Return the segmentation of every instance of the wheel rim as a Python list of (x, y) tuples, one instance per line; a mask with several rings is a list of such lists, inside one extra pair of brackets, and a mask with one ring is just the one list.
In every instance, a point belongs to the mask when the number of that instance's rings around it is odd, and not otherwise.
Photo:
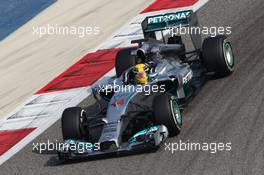
[(182, 117), (179, 109), (178, 104), (176, 100), (177, 99), (171, 99), (170, 101), (171, 109), (173, 117), (173, 119), (175, 123), (177, 126), (178, 127), (180, 127), (182, 124)]
[(229, 42), (225, 42), (223, 48), (224, 46), (224, 55), (226, 64), (230, 70), (233, 70), (234, 64), (234, 58), (232, 48), (230, 43)]

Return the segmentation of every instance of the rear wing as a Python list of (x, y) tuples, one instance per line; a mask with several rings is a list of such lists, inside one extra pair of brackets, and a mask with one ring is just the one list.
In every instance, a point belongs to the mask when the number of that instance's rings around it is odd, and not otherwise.
[[(157, 39), (156, 37), (156, 33), (154, 32), (161, 31), (162, 36), (164, 43), (165, 41), (163, 34), (164, 29), (165, 30), (169, 30), (173, 28), (182, 27), (188, 27), (186, 26), (193, 27), (199, 27), (199, 24), (196, 12), (193, 12), (193, 10), (186, 10), (182, 11), (178, 11), (174, 13), (172, 12), (163, 14), (159, 14), (154, 16), (149, 16), (145, 18), (141, 24), (145, 40), (146, 39)], [(196, 49), (200, 49), (202, 44), (202, 38), (200, 34), (190, 34), (191, 38), (193, 42), (193, 44)]]
[(142, 23), (142, 28), (144, 33), (148, 33), (149, 32), (166, 30), (166, 29), (179, 26), (184, 26), (188, 25), (192, 14), (193, 14), (193, 11), (191, 10), (187, 10), (185, 11), (180, 11), (180, 12), (164, 14), (147, 17)]

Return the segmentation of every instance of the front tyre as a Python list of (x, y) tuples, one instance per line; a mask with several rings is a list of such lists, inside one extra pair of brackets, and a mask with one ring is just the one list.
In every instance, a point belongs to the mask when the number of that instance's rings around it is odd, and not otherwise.
[(180, 133), (181, 128), (182, 124), (182, 117), (177, 101), (175, 96), (168, 94), (163, 94), (155, 97), (153, 103), (153, 108), (154, 116), (156, 124), (162, 124), (166, 126), (169, 132), (169, 136), (171, 137), (176, 135)]
[(219, 77), (224, 77), (229, 75), (234, 71), (234, 67), (235, 63), (234, 56), (232, 49), (231, 42), (227, 41), (227, 37), (222, 35), (217, 35), (219, 36), (206, 38), (203, 43), (202, 52), (202, 54), (203, 62), (208, 71), (209, 72), (213, 72)]
[(63, 139), (66, 140), (71, 139), (76, 140), (83, 139), (85, 136), (86, 138), (86, 129), (84, 126), (84, 124), (86, 120), (86, 114), (85, 110), (79, 107), (71, 107), (73, 108), (69, 108), (65, 109), (62, 115), (62, 131)]

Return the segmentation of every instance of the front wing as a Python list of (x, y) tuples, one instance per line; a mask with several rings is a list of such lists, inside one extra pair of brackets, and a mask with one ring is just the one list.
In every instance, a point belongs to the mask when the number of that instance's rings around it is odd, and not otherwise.
[(58, 156), (60, 160), (70, 160), (93, 157), (106, 156), (117, 156), (147, 152), (157, 150), (163, 142), (167, 139), (168, 135), (168, 131), (165, 125), (157, 125), (143, 130), (137, 133), (130, 138), (127, 143), (122, 144), (121, 148), (112, 149), (101, 151), (100, 148), (100, 143), (94, 144), (89, 143), (84, 141), (76, 140), (66, 140), (60, 148), (58, 152)]

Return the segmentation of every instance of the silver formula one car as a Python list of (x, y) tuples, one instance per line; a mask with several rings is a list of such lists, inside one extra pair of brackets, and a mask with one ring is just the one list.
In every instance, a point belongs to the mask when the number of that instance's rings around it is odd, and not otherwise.
[(213, 77), (224, 77), (230, 75), (234, 69), (234, 58), (231, 45), (225, 36), (209, 37), (202, 42), (201, 36), (197, 34), (190, 35), (195, 49), (196, 50), (187, 52), (181, 36), (162, 37), (162, 41), (157, 40), (157, 32), (163, 33), (166, 29), (179, 26), (181, 24), (187, 26), (198, 26), (196, 15), (190, 11), (184, 11), (166, 15), (150, 17), (146, 18), (142, 23), (142, 27), (144, 34), (144, 39), (131, 42), (137, 43), (138, 47), (130, 48), (126, 48), (119, 51), (116, 57), (116, 76), (111, 79), (107, 84), (93, 87), (93, 95), (96, 100), (99, 107), (98, 111), (95, 115), (84, 109), (77, 107), (65, 109), (62, 116), (62, 130), (64, 141), (65, 141), (59, 152), (59, 158), (64, 160), (101, 155), (112, 154), (132, 153), (150, 150), (156, 150), (164, 141), (168, 136), (176, 136), (180, 131), (183, 123), (182, 112), (192, 97), (197, 94), (206, 81)]

